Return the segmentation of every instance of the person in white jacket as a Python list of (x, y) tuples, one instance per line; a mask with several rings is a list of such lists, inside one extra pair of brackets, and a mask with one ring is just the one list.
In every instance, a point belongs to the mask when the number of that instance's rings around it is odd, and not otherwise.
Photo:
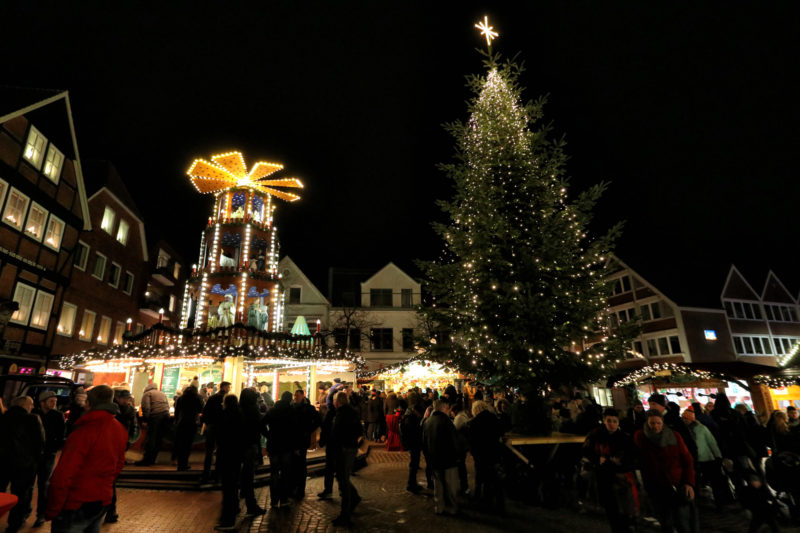
[(164, 435), (168, 427), (169, 421), (170, 411), (168, 399), (164, 393), (160, 391), (156, 385), (152, 383), (146, 386), (141, 401), (142, 413), (144, 420), (141, 426), (146, 432), (145, 452), (142, 460), (135, 463), (138, 466), (148, 466), (155, 463), (161, 446)]

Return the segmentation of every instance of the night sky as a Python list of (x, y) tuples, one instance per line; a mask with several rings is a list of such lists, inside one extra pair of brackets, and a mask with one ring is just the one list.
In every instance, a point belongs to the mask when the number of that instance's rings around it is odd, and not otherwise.
[(484, 70), (477, 49), (483, 43), (473, 25), (487, 13), (500, 36), (494, 47), (507, 57), (518, 53), (528, 68), (523, 79), (527, 99), (549, 94), (546, 117), (567, 140), (573, 193), (593, 183), (608, 180), (612, 185), (597, 210), (596, 231), (623, 219), (627, 224), (617, 254), (684, 305), (716, 300), (731, 262), (750, 273), (759, 292), (769, 267), (785, 279), (795, 296), (798, 290), (797, 156), (800, 151), (800, 19), (796, 8), (728, 2), (668, 2), (657, 7), (643, 2), (519, 2), (262, 2), (239, 8), (221, 2), (206, 11), (193, 2), (159, 9), (43, 8), (34, 2), (2, 3), (4, 53), (0, 83), (70, 90), (82, 159), (107, 159), (115, 164), (145, 217), (150, 240), (163, 235), (191, 262), (196, 261), (201, 229), (210, 212), (211, 198), (195, 192), (184, 173), (193, 159), (232, 149), (243, 149), (247, 161), (278, 160), (307, 185), (300, 202), (279, 205), (276, 215), (283, 250), (324, 290), (327, 266), (380, 267), (389, 260), (408, 268), (414, 259), (434, 258), (442, 246), (429, 224), (441, 215), (434, 201), (449, 197), (451, 186), (435, 166), (452, 158), (453, 143), (440, 124), (466, 118), (465, 75)]

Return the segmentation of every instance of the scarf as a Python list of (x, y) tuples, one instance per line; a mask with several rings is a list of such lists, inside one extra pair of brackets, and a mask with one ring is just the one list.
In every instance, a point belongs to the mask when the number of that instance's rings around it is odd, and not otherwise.
[(646, 423), (643, 428), (643, 431), (645, 435), (651, 442), (660, 447), (665, 447), (677, 445), (677, 440), (672, 430), (668, 426), (664, 425), (662, 431), (658, 433), (654, 432)]

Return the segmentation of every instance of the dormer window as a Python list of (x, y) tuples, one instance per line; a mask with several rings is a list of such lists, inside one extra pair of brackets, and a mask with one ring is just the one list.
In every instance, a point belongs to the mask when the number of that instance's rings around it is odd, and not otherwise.
[(47, 177), (55, 183), (58, 183), (64, 159), (64, 154), (51, 143), (47, 151), (47, 155), (45, 160), (44, 171), (45, 176)]
[(47, 140), (35, 127), (31, 126), (30, 129), (24, 152), (24, 158), (28, 161), (38, 170), (41, 168), (45, 147), (47, 143)]

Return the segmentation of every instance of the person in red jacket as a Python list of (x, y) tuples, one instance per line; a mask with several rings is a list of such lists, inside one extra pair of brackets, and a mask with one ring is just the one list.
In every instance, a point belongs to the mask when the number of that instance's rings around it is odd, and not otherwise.
[(696, 533), (698, 528), (696, 509), (694, 503), (695, 471), (692, 457), (680, 434), (673, 431), (664, 424), (662, 412), (652, 409), (647, 412), (647, 421), (642, 429), (635, 434), (634, 441), (640, 451), (641, 469), (643, 475), (644, 485), (661, 525), (662, 533), (672, 533), (675, 528), (680, 533)]
[(117, 409), (113, 402), (113, 390), (104, 384), (89, 389), (87, 396), (89, 411), (76, 422), (74, 430), (67, 439), (60, 459), (51, 478), (45, 514), (46, 519), (53, 520), (51, 532), (56, 533), (99, 532), (102, 520), (112, 502), (114, 481), (123, 468), (128, 437), (127, 431), (115, 418)]

